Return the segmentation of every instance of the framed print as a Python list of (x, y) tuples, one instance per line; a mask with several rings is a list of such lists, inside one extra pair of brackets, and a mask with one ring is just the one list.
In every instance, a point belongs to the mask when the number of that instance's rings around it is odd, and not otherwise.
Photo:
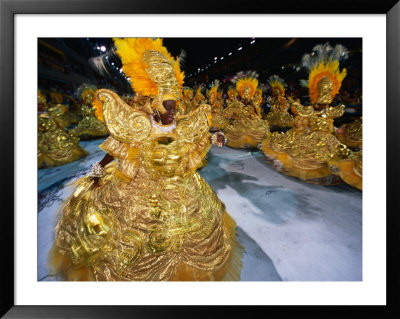
[[(367, 311), (385, 319), (398, 311), (395, 296), (396, 273), (395, 245), (398, 241), (395, 199), (398, 155), (397, 143), (399, 111), (399, 25), (400, 5), (395, 1), (346, 1), (263, 3), (257, 1), (228, 3), (204, 1), (195, 5), (182, 1), (64, 1), (1, 1), (1, 105), (3, 201), (2, 315), (6, 318), (33, 317), (91, 317), (106, 318), (184, 316), (231, 313), (244, 316), (255, 308), (270, 316), (324, 314), (328, 311), (340, 317)], [(348, 183), (333, 160), (329, 160), (323, 187), (315, 175), (303, 175), (323, 169), (288, 169), (284, 156), (273, 158), (277, 148), (264, 148), (267, 134), (248, 149), (234, 143), (238, 130), (248, 137), (250, 129), (244, 125), (233, 132), (228, 130), (241, 121), (233, 122), (204, 135), (214, 145), (206, 164), (193, 156), (193, 172), (200, 168), (204, 182), (185, 182), (185, 191), (177, 192), (187, 203), (182, 209), (189, 217), (189, 204), (196, 200), (204, 206), (205, 217), (219, 197), (238, 226), (244, 266), (241, 281), (214, 282), (210, 279), (179, 279), (191, 274), (187, 267), (180, 277), (168, 277), (169, 260), (159, 272), (159, 277), (146, 276), (147, 259), (134, 258), (136, 242), (144, 242), (144, 234), (154, 234), (154, 246), (149, 238), (137, 251), (163, 256), (165, 250), (181, 253), (180, 243), (188, 241), (186, 234), (168, 239), (168, 248), (158, 243), (163, 233), (159, 225), (169, 225), (168, 235), (186, 223), (186, 217), (166, 217), (162, 210), (153, 209), (151, 214), (163, 222), (149, 225), (137, 215), (129, 215), (145, 196), (154, 193), (154, 200), (173, 211), (179, 177), (171, 183), (170, 166), (164, 171), (157, 156), (168, 147), (173, 147), (175, 155), (188, 149), (188, 137), (182, 144), (177, 136), (197, 135), (178, 123), (187, 120), (193, 131), (204, 123), (219, 123), (214, 111), (192, 113), (186, 110), (191, 107), (169, 81), (154, 76), (157, 89), (132, 84), (142, 69), (130, 67), (132, 52), (124, 56), (125, 42), (114, 38), (147, 38), (131, 47), (149, 46), (154, 55), (143, 55), (144, 70), (152, 76), (151, 61), (158, 61), (154, 73), (172, 76), (180, 86), (178, 69), (155, 38), (162, 38), (171, 55), (187, 62), (180, 65), (185, 74), (184, 89), (204, 87), (204, 97), (210, 104), (212, 88), (219, 87), (226, 91), (236, 85), (239, 97), (244, 94), (237, 83), (258, 77), (265, 114), (272, 111), (273, 83), (286, 76), (292, 119), (299, 114), (317, 126), (327, 120), (312, 120), (305, 105), (323, 105), (321, 96), (315, 97), (299, 84), (300, 78), (309, 77), (306, 86), (310, 91), (314, 79), (302, 68), (317, 55), (330, 54), (329, 65), (340, 64), (340, 71), (324, 70), (329, 85), (337, 85), (326, 74), (334, 73), (342, 87), (340, 99), (330, 95), (329, 104), (350, 101), (354, 89), (353, 102), (346, 102), (348, 119), (362, 116), (363, 147), (357, 144), (340, 151), (359, 155), (365, 167), (362, 182)], [(71, 248), (85, 265), (90, 264), (93, 277), (80, 277), (76, 271), (67, 281), (45, 270), (50, 262), (47, 258), (61, 203), (74, 196), (82, 201), (65, 208), (88, 207), (78, 235), (69, 242), (83, 241), (82, 232), (89, 232), (86, 250), (80, 254), (81, 245)], [(90, 155), (78, 160), (69, 158), (58, 167), (50, 156), (36, 159), (42, 138), (38, 132), (64, 104), (67, 94), (70, 107), (77, 101), (77, 119), (74, 124), (53, 120), (62, 132), (42, 147), (47, 150), (50, 144), (83, 145)], [(100, 207), (116, 211), (119, 204), (103, 204), (104, 195), (91, 202), (92, 182), (98, 176), (102, 187), (113, 186), (123, 202), (136, 191), (134, 200), (118, 221), (100, 211)], [(121, 236), (122, 248), (113, 256), (108, 249), (101, 260), (118, 260), (109, 268), (91, 262), (98, 250), (87, 258), (88, 249), (105, 238), (97, 235), (111, 229), (114, 236)], [(147, 191), (117, 188), (125, 178), (137, 178), (139, 173), (123, 167), (123, 160), (132, 161), (142, 155), (143, 170), (159, 182), (169, 179), (162, 188), (144, 177), (142, 185)], [(126, 112), (131, 97), (140, 107), (140, 114), (119, 117), (120, 123), (133, 117), (138, 130), (133, 133), (109, 119), (118, 113), (107, 104), (111, 99), (121, 113)], [(99, 141), (95, 131), (76, 132), (83, 118), (104, 133)], [(196, 262), (208, 255), (207, 249), (190, 259), (196, 278), (203, 278)], [(83, 86), (91, 77), (97, 81), (86, 114), (83, 108), (91, 85)], [(139, 229), (122, 232), (124, 222), (129, 219), (141, 220)], [(143, 265), (142, 281), (127, 271), (130, 264)], [(109, 165), (99, 146), (120, 160), (118, 167)], [(71, 185), (79, 179), (81, 188), (86, 180), (91, 185), (80, 196)], [(226, 241), (229, 236), (228, 222), (222, 216), (219, 227)], [(43, 110), (34, 109), (39, 89), (44, 95)], [(170, 66), (164, 70), (155, 51), (163, 52)], [(270, 167), (269, 183), (261, 182), (262, 167)], [(287, 185), (300, 189), (305, 179), (310, 185), (305, 192), (292, 192)], [(332, 115), (332, 124), (339, 139), (341, 122)], [(61, 237), (63, 223), (58, 222), (58, 238), (69, 235), (69, 223)], [(272, 212), (267, 216), (242, 213), (263, 211), (263, 204)], [(167, 138), (170, 122), (180, 134)], [(118, 181), (102, 179), (111, 168)], [(63, 88), (65, 94), (58, 103), (55, 88)], [(223, 259), (223, 248), (207, 265)], [(352, 171), (362, 177), (362, 167), (354, 164)], [(308, 262), (302, 262), (299, 251), (307, 251)], [(174, 163), (180, 167), (192, 167), (182, 159)], [(332, 185), (340, 180), (344, 185), (333, 191)], [(246, 174), (250, 159), (254, 175)], [(114, 138), (119, 147), (112, 146), (107, 136)], [(191, 114), (199, 114), (196, 121), (189, 123)], [(234, 240), (224, 248), (235, 250)], [(260, 259), (270, 268), (255, 265)], [(148, 99), (140, 102), (141, 89)], [(128, 147), (121, 160), (117, 153)], [(189, 221), (187, 228), (195, 228), (196, 222)], [(323, 253), (335, 246), (337, 253)], [(169, 101), (178, 101), (177, 108), (170, 106)], [(204, 191), (208, 184), (216, 193)], [(302, 223), (288, 223), (294, 217)], [(303, 142), (295, 139), (294, 149)], [(281, 183), (279, 178), (287, 178), (288, 184)], [(136, 91), (136, 99), (126, 93)], [(271, 132), (271, 119), (265, 123)], [(262, 240), (270, 241), (270, 245), (261, 245)], [(350, 52), (347, 62), (340, 60)], [(74, 61), (66, 59), (68, 55), (76, 57)], [(240, 160), (231, 161), (231, 153)], [(217, 272), (209, 278), (220, 278)], [(294, 207), (303, 213), (292, 212)], [(174, 166), (174, 174), (181, 171)]]

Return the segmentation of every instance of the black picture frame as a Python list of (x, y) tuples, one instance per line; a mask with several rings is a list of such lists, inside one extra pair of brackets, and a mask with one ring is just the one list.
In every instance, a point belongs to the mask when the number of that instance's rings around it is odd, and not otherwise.
[[(0, 0), (0, 66), (0, 127), (1, 131), (0, 148), (2, 152), (0, 171), (3, 188), (1, 194), (1, 221), (3, 226), (0, 232), (2, 245), (1, 254), (1, 304), (0, 315), (6, 318), (145, 318), (226, 316), (228, 314), (240, 317), (254, 316), (255, 309), (270, 317), (284, 317), (288, 315), (299, 317), (354, 317), (361, 314), (370, 315), (375, 318), (392, 318), (400, 316), (398, 304), (399, 264), (396, 258), (399, 240), (397, 228), (398, 224), (397, 190), (395, 186), (398, 179), (399, 147), (398, 136), (400, 136), (399, 114), (400, 104), (399, 60), (400, 52), (400, 4), (397, 0), (387, 1), (367, 0), (287, 1), (258, 1), (254, 0), (240, 1), (207, 1), (195, 2), (176, 0), (171, 1), (153, 0), (101, 0), (97, 1), (85, 0), (54, 0), (50, 1), (36, 0)], [(16, 14), (118, 14), (128, 14), (225, 14), (229, 13), (246, 14), (385, 14), (387, 21), (386, 37), (387, 49), (387, 115), (386, 164), (387, 176), (386, 211), (375, 212), (380, 215), (386, 213), (387, 223), (387, 306), (381, 306), (178, 306), (27, 306), (15, 305), (14, 274), (14, 177), (15, 171), (14, 142), (14, 117), (14, 20)]]

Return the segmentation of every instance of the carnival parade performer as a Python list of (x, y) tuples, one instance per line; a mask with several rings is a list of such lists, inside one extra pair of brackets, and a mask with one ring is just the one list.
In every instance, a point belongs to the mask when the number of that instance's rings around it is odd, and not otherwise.
[(47, 168), (67, 164), (77, 160), (87, 155), (88, 155), (87, 151), (80, 146), (79, 139), (67, 133), (66, 131), (59, 127), (57, 123), (50, 113), (45, 112), (38, 115), (38, 168)]
[(220, 84), (218, 80), (211, 83), (210, 88), (207, 92), (208, 102), (211, 107), (211, 118), (212, 118), (211, 122), (210, 131), (218, 131), (222, 130), (229, 124), (229, 120), (223, 116), (224, 108), (224, 101), (222, 98), (222, 91), (218, 91), (219, 85)]
[(239, 99), (235, 99), (230, 102), (224, 112), (225, 117), (232, 120), (232, 123), (225, 128), (226, 139), (228, 140), (227, 145), (234, 148), (255, 148), (270, 134), (268, 122), (261, 118), (261, 110), (260, 106), (262, 99), (262, 95), (260, 91), (257, 91), (258, 87), (258, 81), (256, 77), (245, 76), (232, 80), (236, 82), (236, 89), (239, 93)]
[(77, 126), (69, 130), (70, 134), (80, 138), (81, 140), (86, 139), (91, 139), (95, 138), (104, 137), (109, 134), (105, 125), (95, 117), (95, 110), (92, 106), (93, 97), (97, 89), (94, 85), (82, 84), (77, 91), (77, 95), (81, 98), (82, 102), (81, 109), (81, 114), (82, 118), (79, 122)]
[(347, 57), (347, 50), (341, 45), (336, 45), (334, 49), (327, 43), (322, 45), (314, 46), (312, 54), (304, 54), (302, 63), (309, 71), (309, 77), (307, 82), (303, 83), (308, 87), (311, 105), (303, 106), (297, 101), (291, 100), (293, 110), (296, 115), (293, 121), (293, 128), (284, 133), (275, 132), (261, 144), (261, 148), (267, 159), (272, 162), (275, 168), (282, 173), (299, 178), (307, 182), (328, 185), (344, 183), (339, 174), (353, 174), (358, 180), (357, 173), (347, 166), (340, 166), (346, 171), (340, 171), (339, 164), (351, 157), (351, 151), (334, 136), (335, 128), (333, 124), (334, 119), (344, 115), (344, 105), (336, 106), (330, 106), (334, 98), (339, 91), (342, 81), (346, 75), (346, 69), (339, 71), (339, 60)]
[(286, 85), (283, 79), (276, 75), (273, 75), (267, 80), (273, 94), (268, 99), (270, 106), (270, 110), (265, 118), (269, 122), (271, 132), (285, 130), (291, 128), (292, 124), (293, 117), (289, 114), (288, 110), (289, 106), (289, 101), (285, 97), (285, 87)]
[(92, 173), (77, 181), (75, 191), (62, 208), (61, 217), (56, 228), (56, 240), (49, 256), (49, 263), (54, 272), (66, 280), (123, 281), (193, 281), (238, 280), (240, 276), (243, 249), (236, 240), (236, 225), (213, 190), (196, 171), (200, 166), (212, 143), (223, 146), (225, 141), (223, 133), (209, 134), (210, 105), (202, 104), (189, 114), (177, 116), (176, 109), (180, 107), (181, 90), (184, 78), (177, 60), (172, 57), (159, 39), (143, 38), (114, 39), (117, 54), (121, 57), (124, 72), (130, 79), (133, 90), (147, 101), (139, 107), (127, 105), (115, 92), (103, 89), (96, 92), (95, 100), (96, 114), (106, 125), (110, 135), (100, 147), (108, 154), (93, 167)]

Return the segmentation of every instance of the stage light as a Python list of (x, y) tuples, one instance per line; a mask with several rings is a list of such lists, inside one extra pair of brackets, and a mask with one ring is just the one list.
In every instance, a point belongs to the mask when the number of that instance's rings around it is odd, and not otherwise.
[(219, 58), (222, 60), (225, 58), (223, 57)]
[(104, 52), (106, 51), (106, 47), (105, 46), (101, 46), (100, 49), (103, 53)]
[(240, 47), (239, 46), (238, 51), (242, 50), (242, 47)]
[(217, 60), (217, 57), (215, 57), (214, 60)]
[(123, 68), (120, 68), (119, 72), (122, 73), (123, 72)]
[(255, 40), (253, 40), (249, 43), (251, 44), (255, 43)]
[(229, 54), (229, 56), (232, 55), (232, 52), (229, 52), (228, 56)]

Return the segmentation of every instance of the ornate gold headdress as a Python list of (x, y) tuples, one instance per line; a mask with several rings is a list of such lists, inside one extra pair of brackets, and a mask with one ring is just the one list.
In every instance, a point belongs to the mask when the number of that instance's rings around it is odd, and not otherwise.
[(309, 76), (308, 81), (301, 81), (304, 86), (308, 87), (311, 103), (317, 103), (319, 96), (319, 84), (323, 81), (331, 81), (332, 89), (330, 93), (332, 100), (339, 91), (341, 84), (347, 73), (346, 69), (343, 69), (340, 73), (339, 66), (339, 60), (348, 58), (348, 52), (346, 48), (339, 44), (332, 48), (329, 43), (316, 45), (311, 52), (313, 53), (304, 55), (302, 59), (302, 65), (309, 70)]
[(250, 89), (250, 94), (249, 92), (250, 98), (250, 99), (253, 97), (256, 90), (258, 86), (258, 80), (255, 78), (250, 78), (246, 77), (241, 79), (236, 82), (236, 88), (240, 95), (243, 96), (244, 91), (245, 87), (249, 87)]
[(138, 94), (153, 98), (152, 107), (163, 113), (167, 112), (162, 105), (162, 102), (166, 100), (173, 100), (178, 101), (181, 96), (181, 91), (184, 79), (184, 72), (180, 71), (179, 59), (174, 59), (163, 45), (160, 38), (155, 39), (149, 38), (113, 38), (114, 42), (117, 48), (116, 53), (120, 56), (123, 66), (123, 71), (130, 79), (132, 89)]
[(238, 96), (238, 91), (234, 88), (230, 88), (227, 92), (229, 98), (236, 97)]
[(277, 75), (271, 75), (268, 80), (268, 84), (270, 85), (272, 92), (276, 89), (278, 89), (283, 97), (283, 94), (284, 96), (286, 84), (282, 78), (281, 78)]
[(253, 97), (256, 90), (258, 86), (258, 79), (257, 81), (258, 74), (254, 71), (249, 71), (245, 72), (241, 71), (236, 74), (231, 81), (232, 82), (236, 84), (236, 89), (239, 93), (242, 98), (243, 96), (244, 90), (247, 86), (250, 90), (249, 95), (250, 100)]

